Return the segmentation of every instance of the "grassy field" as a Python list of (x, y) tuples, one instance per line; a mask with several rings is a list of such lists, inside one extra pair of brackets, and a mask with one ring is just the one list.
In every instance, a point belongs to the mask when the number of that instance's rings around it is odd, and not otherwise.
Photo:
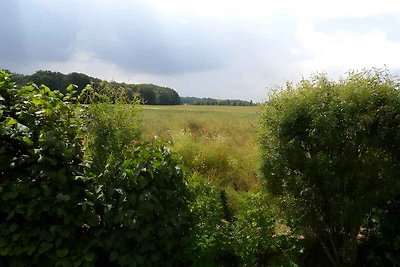
[(260, 187), (259, 172), (259, 161), (257, 141), (257, 131), (259, 107), (255, 106), (246, 107), (228, 106), (185, 106), (142, 106), (143, 114), (144, 138), (149, 139), (156, 138), (170, 142), (172, 150), (182, 155), (184, 162), (192, 171), (202, 175), (213, 184), (231, 191), (258, 191)]

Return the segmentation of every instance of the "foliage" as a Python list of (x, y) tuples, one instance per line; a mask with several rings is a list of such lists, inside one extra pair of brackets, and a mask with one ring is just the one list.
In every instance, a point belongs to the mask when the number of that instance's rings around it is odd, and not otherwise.
[(0, 212), (1, 223), (0, 228), (0, 254), (5, 264), (11, 266), (66, 266), (93, 265), (95, 259), (92, 236), (94, 227), (98, 223), (94, 219), (98, 216), (91, 206), (93, 199), (93, 184), (91, 179), (83, 179), (83, 163), (82, 143), (79, 133), (80, 121), (75, 115), (76, 106), (68, 102), (74, 99), (73, 91), (65, 96), (46, 87), (25, 86), (17, 90), (5, 72), (0, 72), (0, 197), (2, 201)]
[(132, 89), (134, 93), (138, 93), (142, 99), (145, 104), (152, 105), (177, 105), (181, 104), (180, 96), (176, 91), (170, 88), (166, 87), (162, 87), (157, 85), (151, 84), (135, 84)]
[(224, 99), (203, 98), (193, 97), (181, 97), (181, 102), (182, 104), (193, 105), (208, 105), (229, 106), (251, 106), (256, 105), (251, 101), (240, 100)]
[[(0, 246), (1, 264), (13, 266), (176, 266), (184, 263), (180, 256), (186, 251), (186, 236), (190, 228), (191, 222), (188, 204), (190, 195), (186, 183), (186, 175), (178, 158), (161, 143), (150, 144), (146, 143), (126, 144), (117, 138), (110, 140), (104, 137), (103, 142), (118, 142), (115, 147), (105, 143), (107, 149), (93, 153), (91, 145), (84, 149), (83, 136), (87, 138), (86, 144), (92, 144), (92, 140), (103, 136), (102, 132), (87, 131), (83, 133), (81, 129), (85, 125), (89, 128), (100, 118), (104, 124), (94, 124), (99, 128), (109, 123), (112, 130), (123, 132), (134, 129), (133, 125), (119, 125), (117, 118), (113, 121), (105, 117), (83, 116), (85, 109), (79, 105), (73, 91), (74, 85), (68, 88), (69, 93), (65, 96), (46, 87), (25, 86), (17, 89), (6, 72), (0, 72), (0, 196), (2, 203), (0, 210)], [(107, 160), (106, 164), (92, 168), (85, 158), (84, 151), (94, 160), (108, 157), (101, 153), (113, 153), (113, 160)], [(131, 110), (127, 108), (117, 113), (126, 124)], [(89, 115), (98, 115), (89, 108)], [(80, 118), (88, 120), (84, 125)], [(117, 150), (122, 151), (118, 156)]]
[(399, 226), (400, 222), (400, 198), (398, 195), (397, 197), (378, 208), (374, 209), (370, 215), (368, 227), (369, 231), (365, 233), (366, 237), (361, 247), (362, 261), (366, 266), (400, 266), (400, 259), (398, 255), (400, 255), (400, 230)]
[(292, 234), (280, 220), (277, 213), (267, 199), (263, 192), (245, 195), (243, 199), (236, 216), (235, 227), (235, 238), (238, 245), (238, 252), (245, 266), (297, 266), (296, 262), (301, 252), (301, 245), (297, 237)]
[(99, 199), (96, 206), (100, 213), (101, 225), (99, 237), (99, 248), (102, 256), (102, 260), (106, 265), (125, 266), (129, 265), (146, 266), (177, 266), (185, 261), (180, 257), (185, 250), (185, 238), (191, 224), (188, 207), (189, 195), (186, 184), (185, 173), (179, 159), (160, 142), (152, 143), (143, 143), (140, 139), (140, 129), (138, 117), (138, 110), (134, 102), (129, 100), (125, 91), (109, 88), (107, 83), (95, 90), (88, 86), (81, 96), (86, 101), (92, 104), (85, 110), (86, 118), (86, 154), (92, 162), (91, 170), (97, 178), (97, 183), (96, 187)]
[(190, 206), (195, 220), (192, 234), (192, 244), (195, 256), (193, 260), (195, 266), (237, 266), (239, 263), (239, 258), (234, 248), (233, 224), (229, 220), (231, 216), (226, 211), (230, 209), (221, 201), (221, 194), (216, 188), (208, 183), (201, 176), (193, 175), (191, 183), (191, 189), (195, 197)]
[(139, 96), (145, 104), (158, 105), (179, 105), (181, 102), (179, 94), (173, 89), (152, 84), (134, 84), (120, 83), (113, 81), (109, 82), (80, 73), (72, 72), (74, 73), (65, 74), (58, 72), (40, 70), (31, 75), (13, 74), (13, 79), (18, 85), (22, 86), (29, 82), (32, 82), (38, 85), (43, 84), (54, 90), (55, 89), (65, 93), (65, 88), (71, 84), (76, 85), (79, 93), (88, 85), (92, 84), (96, 89), (105, 86), (116, 91), (123, 91), (130, 100), (135, 100), (135, 96)]
[(263, 171), (270, 192), (279, 197), (284, 211), (291, 220), (291, 229), (298, 229), (308, 240), (315, 239), (318, 243), (320, 251), (324, 251), (326, 257), (324, 261), (336, 266), (351, 266), (356, 262), (358, 243), (357, 238), (373, 208), (393, 199), (395, 192), (399, 190), (400, 156), (398, 148), (400, 144), (400, 114), (400, 101), (399, 82), (384, 71), (362, 71), (350, 73), (348, 77), (337, 82), (329, 81), (325, 75), (318, 75), (309, 80), (303, 80), (295, 87), (289, 84), (286, 89), (271, 96), (264, 108), (261, 118), (260, 141), (261, 142)]
[(185, 242), (191, 223), (188, 205), (190, 196), (186, 183), (186, 175), (180, 162), (176, 155), (172, 153), (162, 143), (158, 142), (154, 144), (144, 144), (138, 145), (127, 153), (125, 161), (116, 167), (106, 169), (99, 177), (98, 186), (100, 202), (102, 206), (101, 218), (103, 227), (99, 238), (99, 244), (107, 260), (119, 266), (178, 266), (184, 263), (183, 255), (187, 248)]
[(28, 82), (32, 82), (38, 85), (45, 85), (53, 90), (58, 90), (63, 93), (67, 92), (65, 89), (71, 84), (77, 85), (78, 93), (89, 84), (93, 83), (97, 84), (101, 81), (96, 78), (90, 77), (86, 74), (73, 72), (74, 73), (65, 74), (58, 72), (40, 70), (31, 75), (13, 74), (12, 78), (18, 85), (22, 86), (28, 83)]
[(192, 245), (194, 250), (192, 254), (197, 256), (193, 259), (195, 266), (296, 266), (295, 262), (300, 254), (301, 245), (297, 238), (288, 231), (284, 231), (285, 227), (280, 221), (271, 205), (267, 204), (265, 196), (262, 192), (243, 195), (238, 209), (234, 210), (230, 207), (232, 199), (226, 198), (225, 191), (218, 189), (205, 181), (203, 177), (195, 175), (191, 181), (191, 188), (195, 198), (191, 203), (191, 207), (195, 221), (192, 233)]
[(87, 118), (85, 119), (86, 137), (86, 154), (92, 162), (92, 170), (95, 174), (99, 174), (105, 169), (107, 165), (113, 166), (117, 162), (122, 162), (126, 157), (127, 151), (133, 146), (135, 142), (138, 142), (141, 131), (139, 125), (138, 110), (134, 101), (127, 99), (126, 91), (120, 90), (114, 90), (105, 84), (102, 84), (95, 89), (91, 86), (86, 87), (80, 96), (80, 100), (89, 104), (83, 114)]
[(121, 83), (113, 81), (109, 82), (80, 73), (72, 72), (74, 73), (65, 74), (58, 72), (40, 70), (31, 75), (26, 75), (15, 73), (13, 75), (13, 79), (18, 85), (22, 86), (29, 82), (32, 82), (38, 85), (43, 84), (54, 90), (55, 88), (65, 94), (65, 88), (70, 84), (76, 85), (79, 93), (88, 85), (92, 84), (96, 87), (102, 83), (106, 83), (108, 87), (117, 90), (123, 90), (128, 93), (128, 97), (131, 99), (137, 94), (145, 105), (178, 105), (182, 104), (199, 105), (211, 105), (234, 106), (249, 106), (254, 105), (252, 101), (236, 100), (204, 98), (190, 97), (180, 97), (178, 93), (173, 89), (152, 84), (135, 84)]

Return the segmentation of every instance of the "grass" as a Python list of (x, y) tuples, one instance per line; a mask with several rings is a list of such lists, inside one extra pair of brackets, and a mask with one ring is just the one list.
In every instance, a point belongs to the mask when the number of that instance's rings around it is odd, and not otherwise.
[(181, 155), (185, 163), (192, 171), (202, 175), (213, 184), (231, 191), (246, 192), (255, 192), (260, 189), (259, 168), (259, 156), (257, 140), (258, 113), (261, 107), (252, 106), (248, 107), (214, 106), (183, 106), (143, 106), (143, 116), (144, 138), (149, 139), (157, 138), (171, 143), (171, 149)]

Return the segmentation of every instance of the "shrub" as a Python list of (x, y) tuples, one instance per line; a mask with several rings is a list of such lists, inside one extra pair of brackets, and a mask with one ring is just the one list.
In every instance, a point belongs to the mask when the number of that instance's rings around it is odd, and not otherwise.
[(233, 227), (231, 213), (224, 198), (224, 194), (219, 191), (213, 186), (205, 182), (201, 176), (193, 175), (191, 182), (192, 186), (191, 189), (195, 198), (190, 205), (194, 219), (194, 225), (191, 235), (193, 251), (193, 258), (194, 266), (237, 266), (239, 263), (239, 258), (235, 251), (233, 231)]
[(100, 197), (103, 204), (101, 216), (103, 227), (99, 243), (106, 259), (118, 266), (177, 266), (185, 262), (183, 256), (188, 249), (185, 242), (191, 223), (188, 205), (190, 195), (186, 185), (186, 179), (183, 167), (176, 155), (172, 153), (161, 143), (138, 145), (126, 155), (126, 160), (120, 165), (104, 170), (99, 179), (99, 185)]
[(80, 101), (90, 103), (82, 114), (85, 116), (86, 136), (86, 154), (92, 161), (91, 167), (93, 172), (98, 174), (102, 172), (107, 164), (113, 165), (116, 162), (122, 162), (126, 156), (126, 152), (138, 141), (141, 133), (139, 122), (138, 109), (135, 100), (128, 100), (126, 90), (122, 89), (116, 90), (101, 84), (98, 88), (86, 87), (80, 96)]
[(244, 196), (241, 202), (238, 212), (235, 217), (235, 240), (237, 244), (237, 252), (245, 266), (297, 266), (296, 262), (300, 254), (302, 247), (297, 237), (292, 234), (278, 217), (277, 213), (267, 199), (263, 191), (255, 194), (249, 194)]
[(263, 192), (242, 196), (238, 210), (234, 211), (230, 208), (231, 203), (226, 197), (225, 192), (220, 190), (204, 181), (201, 176), (193, 176), (191, 182), (191, 188), (195, 197), (191, 204), (191, 209), (195, 220), (192, 233), (193, 258), (194, 266), (296, 266), (295, 262), (300, 254), (301, 245), (296, 236), (287, 231), (277, 231), (280, 222), (275, 211), (266, 201)]
[(138, 110), (134, 102), (126, 100), (126, 92), (105, 87), (93, 88), (87, 87), (80, 98), (92, 104), (85, 110), (86, 126), (86, 155), (92, 162), (91, 171), (97, 178), (96, 190), (98, 199), (96, 207), (100, 212), (101, 227), (99, 231), (98, 252), (101, 257), (100, 261), (106, 266), (174, 266), (182, 264), (188, 259), (182, 257), (186, 250), (186, 237), (191, 226), (190, 213), (188, 208), (189, 194), (186, 183), (186, 175), (179, 159), (161, 142), (149, 143), (143, 143), (140, 139), (141, 131), (138, 116)]
[(398, 148), (400, 144), (400, 96), (398, 79), (385, 72), (379, 71), (351, 72), (348, 77), (337, 82), (329, 81), (325, 75), (318, 75), (309, 80), (303, 80), (295, 87), (289, 85), (286, 89), (271, 96), (264, 108), (261, 118), (260, 140), (262, 149), (263, 171), (269, 191), (279, 197), (286, 213), (292, 219), (291, 227), (296, 228), (309, 240), (315, 239), (320, 249), (325, 254), (324, 263), (329, 262), (335, 266), (352, 266), (357, 258), (358, 237), (362, 228), (368, 227), (365, 223), (372, 209), (392, 199), (399, 188), (400, 156)]
[(361, 254), (360, 261), (366, 266), (400, 266), (400, 259), (398, 255), (400, 255), (400, 228), (398, 227), (400, 223), (400, 196), (397, 196), (396, 198), (375, 209), (370, 215), (368, 222), (368, 231), (364, 231), (365, 239), (361, 246)]
[[(109, 130), (118, 125), (118, 137), (108, 140), (100, 130), (82, 133), (83, 122), (76, 112), (81, 108), (73, 92), (63, 95), (44, 86), (38, 88), (34, 85), (16, 89), (6, 72), (0, 72), (0, 198), (2, 202), (0, 209), (0, 263), (9, 266), (173, 266), (185, 263), (180, 257), (187, 250), (185, 238), (191, 225), (188, 203), (189, 193), (184, 172), (178, 158), (160, 143), (148, 144), (137, 142), (136, 146), (131, 145), (132, 135), (122, 140), (124, 127), (128, 128), (128, 133), (136, 132), (132, 125), (120, 125), (127, 122), (127, 113), (131, 108), (121, 108), (122, 122), (101, 118), (110, 125)], [(95, 151), (84, 149), (82, 137), (87, 138), (87, 143), (104, 141), (107, 149)], [(106, 159), (103, 163), (92, 168), (85, 158), (84, 151), (93, 159)], [(84, 124), (94, 128), (105, 124), (90, 121)], [(88, 121), (101, 117), (84, 116)], [(84, 110), (80, 110), (79, 115), (85, 115)], [(113, 154), (111, 160), (107, 157), (109, 153)], [(69, 92), (76, 87), (70, 85)], [(95, 114), (90, 109), (89, 114)]]
[(0, 198), (2, 202), (0, 210), (0, 254), (4, 263), (10, 266), (63, 266), (94, 265), (95, 256), (92, 246), (92, 238), (93, 228), (97, 223), (98, 216), (91, 206), (93, 199), (93, 184), (91, 179), (83, 179), (83, 155), (80, 134), (80, 121), (75, 114), (76, 106), (67, 102), (74, 100), (73, 92), (64, 96), (58, 92), (53, 92), (45, 86), (38, 88), (34, 85), (24, 87), (17, 89), (5, 72), (0, 72)]

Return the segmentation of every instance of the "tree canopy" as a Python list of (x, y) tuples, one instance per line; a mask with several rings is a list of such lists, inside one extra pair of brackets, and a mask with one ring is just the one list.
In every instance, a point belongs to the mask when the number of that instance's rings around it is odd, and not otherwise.
[(65, 89), (68, 85), (73, 84), (77, 86), (77, 91), (81, 92), (86, 85), (93, 84), (94, 88), (101, 86), (106, 86), (115, 90), (123, 89), (127, 91), (130, 98), (137, 96), (142, 100), (144, 104), (155, 105), (177, 105), (181, 103), (179, 94), (174, 89), (151, 84), (134, 84), (120, 83), (113, 81), (109, 82), (80, 73), (75, 72), (66, 74), (44, 70), (40, 70), (31, 75), (26, 75), (14, 73), (12, 77), (13, 79), (19, 86), (23, 86), (29, 82), (32, 82), (39, 86), (43, 84), (52, 89), (53, 90), (58, 90), (63, 93), (65, 93)]
[(234, 99), (235, 100), (229, 99), (220, 99), (208, 98), (188, 97), (181, 97), (181, 100), (182, 104), (195, 105), (209, 105), (230, 106), (247, 106), (256, 105), (251, 101), (240, 100)]

